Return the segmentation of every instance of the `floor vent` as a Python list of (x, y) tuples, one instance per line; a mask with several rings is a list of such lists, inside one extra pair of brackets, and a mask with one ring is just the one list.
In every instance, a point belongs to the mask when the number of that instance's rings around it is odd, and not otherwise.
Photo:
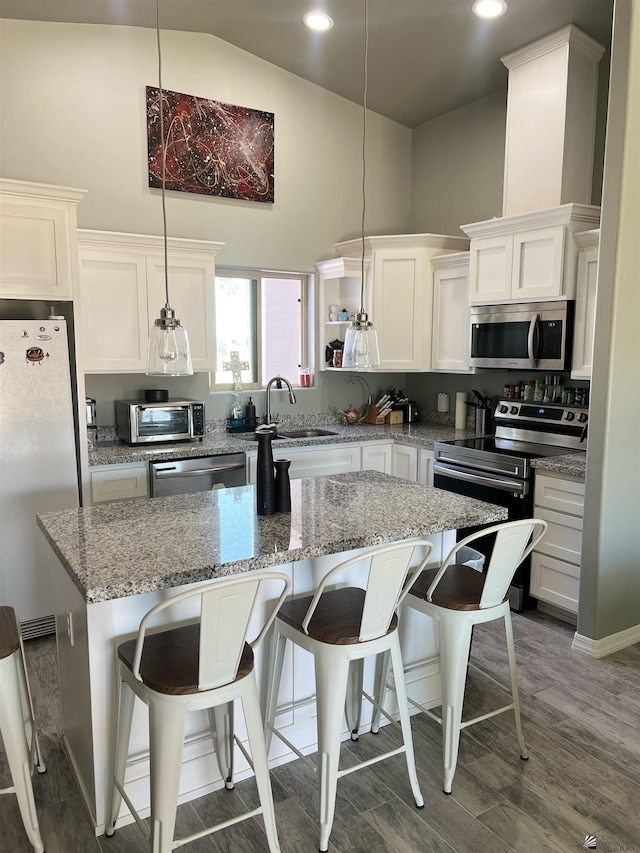
[(22, 638), (26, 641), (33, 638), (55, 634), (56, 630), (56, 624), (55, 615), (51, 615), (42, 617), (35, 619), (20, 622)]

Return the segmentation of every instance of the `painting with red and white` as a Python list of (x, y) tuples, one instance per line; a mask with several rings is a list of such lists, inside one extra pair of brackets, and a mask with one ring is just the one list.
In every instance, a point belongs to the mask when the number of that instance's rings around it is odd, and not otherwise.
[(171, 91), (163, 89), (163, 109), (164, 141), (161, 137), (158, 87), (146, 86), (149, 186), (160, 188), (162, 184), (162, 160), (164, 143), (166, 162), (165, 189), (212, 195), (236, 199), (274, 203), (274, 114)]

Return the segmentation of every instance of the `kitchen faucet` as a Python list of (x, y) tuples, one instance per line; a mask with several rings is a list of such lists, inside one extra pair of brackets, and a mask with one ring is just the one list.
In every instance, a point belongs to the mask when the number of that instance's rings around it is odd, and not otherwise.
[(290, 382), (284, 377), (278, 375), (269, 380), (266, 386), (266, 409), (265, 424), (270, 424), (272, 420), (270, 396), (272, 386), (275, 382), (277, 389), (282, 389), (282, 383), (284, 382), (289, 391), (289, 402), (292, 404), (296, 403), (296, 398)]

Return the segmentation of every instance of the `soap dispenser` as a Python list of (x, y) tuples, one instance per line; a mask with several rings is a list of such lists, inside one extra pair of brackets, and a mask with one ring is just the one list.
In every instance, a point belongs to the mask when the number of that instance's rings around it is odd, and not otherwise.
[(245, 422), (248, 427), (252, 427), (255, 426), (256, 420), (256, 409), (250, 396), (245, 406)]

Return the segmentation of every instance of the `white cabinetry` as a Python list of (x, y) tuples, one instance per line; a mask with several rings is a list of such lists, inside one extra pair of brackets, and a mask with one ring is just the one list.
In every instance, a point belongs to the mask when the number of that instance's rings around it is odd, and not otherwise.
[(476, 372), (469, 365), (470, 335), (468, 282), (469, 270), (469, 252), (462, 252), (433, 257), (431, 262), (433, 269), (433, 302), (432, 371), (438, 371), (464, 373)]
[(523, 302), (575, 298), (576, 282), (577, 248), (574, 234), (599, 226), (600, 208), (587, 205), (567, 204), (549, 210), (539, 211), (462, 226), (462, 230), (471, 237), (469, 269), (469, 298), (471, 304), (501, 303), (508, 301)]
[(71, 300), (74, 296), (74, 281), (77, 277), (77, 228), (76, 207), (87, 191), (70, 188), (0, 179), (0, 297), (31, 299)]
[(403, 478), (414, 482), (418, 482), (418, 447), (410, 445), (394, 444), (393, 449), (393, 458), (392, 475)]
[[(467, 238), (428, 234), (365, 237), (365, 308), (377, 331), (380, 354), (379, 372), (431, 370), (432, 287), (433, 283), (430, 261), (433, 256), (467, 249)], [(316, 263), (320, 284), (320, 346), (319, 362), (327, 369), (324, 354), (325, 345), (336, 336), (343, 341), (348, 323), (332, 324), (329, 320), (329, 305), (334, 304), (351, 312), (359, 311), (361, 294), (361, 240), (352, 240), (335, 245), (340, 258)]]
[(534, 499), (534, 516), (547, 521), (548, 527), (545, 536), (532, 555), (530, 590), (532, 596), (575, 614), (578, 609), (584, 498), (584, 481), (573, 478), (536, 473)]
[(362, 470), (371, 470), (389, 474), (392, 474), (392, 467), (393, 445), (390, 443), (380, 444), (376, 442), (366, 442), (362, 444)]
[(434, 459), (434, 451), (420, 448), (418, 458), (418, 482), (422, 485), (434, 486), (434, 481), (433, 465)]
[[(277, 440), (273, 445), (273, 459), (282, 458), (290, 459), (289, 475), (291, 479), (356, 471), (361, 470), (361, 445), (357, 443), (294, 447), (279, 447)], [(248, 484), (255, 484), (257, 480), (257, 451), (250, 451), (246, 454), (247, 458)]]
[(148, 497), (148, 463), (134, 463), (98, 466), (90, 468), (91, 498), (92, 503), (98, 503)]
[(599, 239), (599, 229), (577, 234), (575, 239), (578, 247), (577, 281), (575, 309), (573, 352), (571, 378), (576, 379), (591, 379), (595, 325)]
[[(163, 238), (153, 236), (80, 230), (79, 237), (80, 281), (82, 298), (83, 364), (86, 373), (145, 372), (149, 329), (165, 303)], [(188, 332), (194, 371), (215, 370), (215, 324), (214, 309), (215, 257), (223, 244), (204, 241), (170, 238), (168, 255), (170, 303)]]

